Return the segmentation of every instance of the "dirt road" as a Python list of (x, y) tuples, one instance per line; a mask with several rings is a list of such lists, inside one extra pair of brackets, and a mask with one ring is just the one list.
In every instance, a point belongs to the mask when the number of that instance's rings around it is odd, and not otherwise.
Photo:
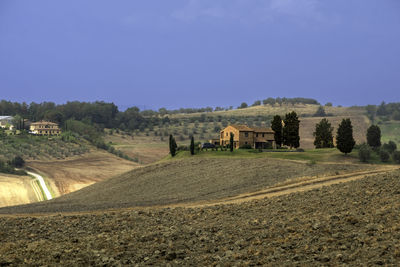
[(307, 179), (302, 177), (303, 181), (296, 182), (286, 185), (277, 185), (260, 191), (242, 194), (232, 197), (217, 200), (208, 202), (203, 202), (184, 204), (184, 203), (173, 205), (169, 205), (166, 207), (191, 207), (189, 208), (211, 206), (227, 204), (236, 204), (254, 200), (268, 198), (285, 195), (298, 192), (301, 192), (332, 185), (361, 179), (371, 175), (382, 174), (397, 170), (400, 170), (399, 166), (385, 166), (375, 170), (356, 172), (341, 175), (337, 175), (320, 178), (311, 178)]

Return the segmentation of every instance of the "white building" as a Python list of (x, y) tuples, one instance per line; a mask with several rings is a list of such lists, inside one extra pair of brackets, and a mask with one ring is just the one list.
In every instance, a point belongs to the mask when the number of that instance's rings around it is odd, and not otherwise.
[(13, 117), (11, 116), (0, 116), (0, 127), (2, 128), (6, 128), (13, 129), (14, 127), (12, 123)]

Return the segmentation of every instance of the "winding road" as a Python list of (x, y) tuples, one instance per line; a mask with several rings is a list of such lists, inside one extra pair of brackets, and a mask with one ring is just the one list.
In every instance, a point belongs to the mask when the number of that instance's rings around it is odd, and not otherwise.
[(52, 196), (42, 176), (38, 174), (31, 172), (27, 171), (28, 174), (36, 178), (39, 182), (39, 184), (43, 191), (47, 200), (53, 199), (52, 198)]

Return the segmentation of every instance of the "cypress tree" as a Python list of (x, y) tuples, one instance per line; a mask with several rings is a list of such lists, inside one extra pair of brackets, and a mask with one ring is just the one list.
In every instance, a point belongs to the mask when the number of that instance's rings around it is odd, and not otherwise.
[(351, 152), (355, 145), (355, 141), (353, 137), (353, 131), (351, 121), (349, 118), (342, 120), (337, 131), (336, 142), (337, 140), (337, 147), (341, 152), (346, 154)]
[(282, 144), (283, 140), (283, 136), (282, 129), (283, 129), (282, 124), (282, 119), (279, 115), (275, 115), (271, 123), (271, 127), (274, 132), (274, 138), (277, 145), (278, 146), (280, 147)]
[(300, 146), (300, 142), (299, 129), (300, 121), (297, 116), (296, 112), (292, 111), (291, 113), (286, 114), (284, 122), (283, 135), (283, 141), (284, 145), (290, 146), (290, 148), (297, 148)]
[(175, 139), (172, 135), (171, 133), (169, 140), (169, 143), (170, 153), (173, 158), (176, 154), (177, 145)]
[(191, 155), (194, 155), (195, 153), (194, 151), (195, 147), (194, 142), (194, 138), (192, 135), (191, 140), (190, 149)]
[(174, 136), (172, 139), (172, 151), (171, 155), (174, 157), (176, 154), (177, 146)]
[(380, 128), (376, 125), (372, 125), (368, 128), (367, 133), (367, 141), (368, 145), (374, 148), (380, 147), (381, 145), (381, 132)]
[(319, 106), (319, 107), (314, 115), (314, 117), (325, 117), (326, 115), (324, 108), (321, 106)]
[(172, 141), (173, 137), (171, 133), (169, 137), (169, 150), (171, 155), (172, 155), (172, 151), (171, 153), (172, 149)]
[(333, 133), (333, 128), (327, 119), (323, 118), (320, 122), (321, 123), (316, 124), (316, 128), (314, 133), (313, 134), (315, 138), (314, 143), (315, 147), (318, 148), (332, 148), (333, 146), (333, 136), (332, 131)]
[(229, 147), (230, 145), (230, 151), (233, 152), (234, 144), (234, 134), (232, 133), (230, 133), (230, 142)]

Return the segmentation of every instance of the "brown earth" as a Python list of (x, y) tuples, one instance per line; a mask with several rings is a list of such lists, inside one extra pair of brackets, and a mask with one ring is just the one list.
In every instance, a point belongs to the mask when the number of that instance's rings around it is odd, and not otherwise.
[(236, 204), (215, 206), (203, 208), (144, 209), (125, 211), (103, 212), (82, 215), (30, 216), (0, 216), (0, 239), (2, 243), (0, 250), (0, 265), (6, 266), (27, 265), (123, 265), (218, 266), (246, 265), (285, 266), (373, 266), (377, 265), (396, 266), (400, 260), (400, 170), (389, 173), (376, 175), (350, 182), (293, 194)]
[(98, 151), (97, 151), (69, 160), (39, 161), (31, 161), (27, 162), (27, 166), (37, 172), (51, 179), (47, 179), (50, 183), (53, 190), (56, 196), (63, 195), (75, 191), (92, 184), (126, 172), (138, 167), (138, 164), (130, 161), (124, 160), (109, 153)]
[(40, 191), (35, 191), (33, 186), (36, 186), (36, 189), (38, 190), (37, 185), (33, 184), (34, 180), (29, 176), (18, 176), (14, 175), (0, 174), (0, 207), (16, 205), (26, 204), (38, 201), (38, 197), (41, 197), (41, 193)]
[(238, 158), (200, 159), (196, 158), (165, 162), (135, 169), (118, 177), (97, 183), (91, 186), (56, 199), (25, 206), (11, 207), (0, 209), (0, 213), (72, 212), (111, 209), (138, 206), (144, 206), (165, 205), (188, 202), (207, 201), (236, 196), (243, 193), (254, 192), (279, 184), (297, 182), (299, 178), (306, 179), (335, 175), (370, 169), (375, 166), (363, 164), (313, 164), (275, 159), (257, 158), (242, 159)]

